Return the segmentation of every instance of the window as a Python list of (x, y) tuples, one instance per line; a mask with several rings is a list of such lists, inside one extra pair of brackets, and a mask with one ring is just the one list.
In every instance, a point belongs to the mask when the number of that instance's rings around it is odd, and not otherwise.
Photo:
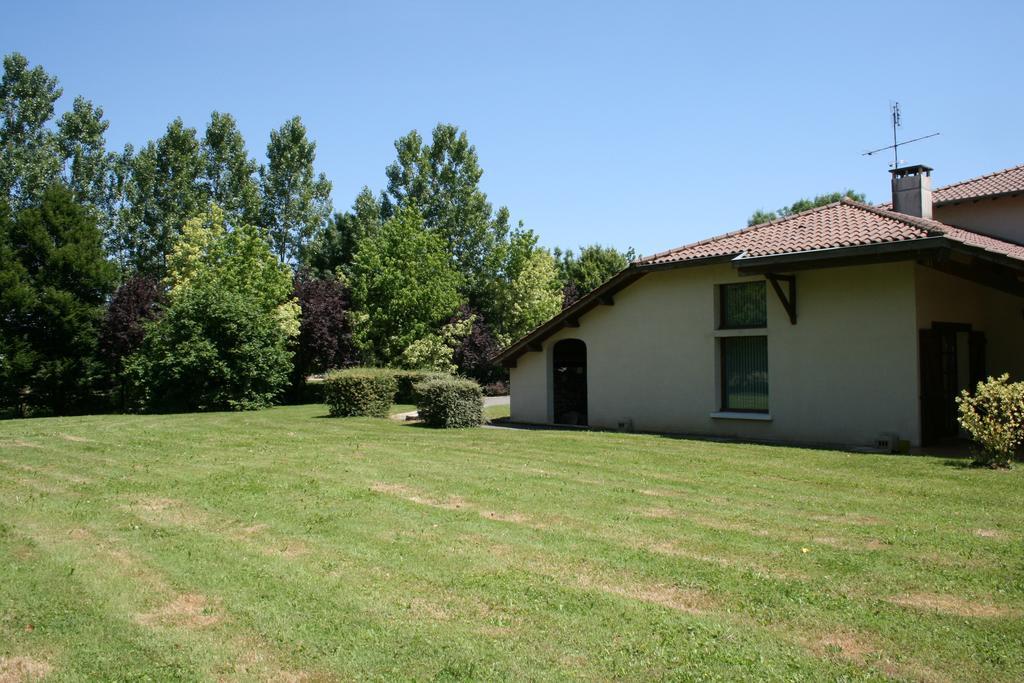
[[(719, 354), (721, 411), (767, 413), (768, 407), (767, 335), (742, 334), (738, 332), (734, 335), (719, 335)], [(766, 298), (766, 283), (762, 281), (720, 285), (719, 290), (719, 329), (724, 330), (747, 330), (767, 327)]]
[(720, 338), (722, 376), (721, 383), (722, 411), (757, 412), (768, 412), (768, 402), (767, 336), (738, 336)]
[(719, 289), (720, 310), (719, 321), (719, 329), (761, 328), (766, 326), (766, 284), (763, 280), (753, 282), (721, 285)]

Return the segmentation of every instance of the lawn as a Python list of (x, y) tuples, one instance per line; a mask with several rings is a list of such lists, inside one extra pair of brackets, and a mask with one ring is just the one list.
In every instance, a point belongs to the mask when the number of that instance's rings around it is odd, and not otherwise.
[(581, 431), (479, 429), (443, 432), (390, 419), (325, 419), (322, 406), (298, 406), (252, 413), (43, 419), (0, 423), (0, 681), (27, 671), (59, 679), (613, 679), (822, 679), (1017, 680), (1024, 678), (1024, 473), (975, 470), (939, 458), (883, 456)]

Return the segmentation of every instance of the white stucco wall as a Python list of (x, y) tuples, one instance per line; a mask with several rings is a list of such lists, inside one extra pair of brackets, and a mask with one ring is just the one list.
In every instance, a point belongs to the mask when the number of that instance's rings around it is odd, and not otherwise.
[(779, 300), (768, 286), (768, 349), (770, 421), (719, 419), (710, 417), (718, 409), (715, 290), (717, 284), (744, 281), (730, 265), (701, 266), (652, 273), (615, 295), (615, 306), (601, 306), (581, 317), (579, 328), (566, 328), (543, 342), (543, 351), (523, 354), (511, 372), (511, 419), (542, 424), (551, 420), (550, 366), (552, 345), (561, 338), (578, 338), (587, 343), (589, 419), (591, 426), (612, 428), (629, 419), (637, 430), (738, 437), (808, 443), (869, 444), (881, 433), (893, 432), (916, 443), (919, 439), (915, 266), (908, 262), (799, 272), (797, 276), (798, 324), (792, 326)]
[(933, 207), (933, 217), (937, 220), (949, 224), (970, 229), (997, 237), (1024, 244), (1024, 196), (984, 199), (957, 204)]

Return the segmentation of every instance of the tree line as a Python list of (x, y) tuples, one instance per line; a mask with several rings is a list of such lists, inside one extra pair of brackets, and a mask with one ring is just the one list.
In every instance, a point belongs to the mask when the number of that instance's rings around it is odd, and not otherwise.
[(395, 140), (396, 159), (384, 169), (385, 188), (376, 194), (366, 185), (346, 211), (333, 211), (330, 180), (316, 169), (316, 144), (297, 115), (269, 133), (263, 164), (253, 159), (233, 116), (214, 110), (202, 133), (175, 118), (160, 137), (138, 148), (108, 149), (105, 137), (109, 125), (102, 108), (79, 96), (59, 118), (55, 114), (62, 92), (57, 79), (16, 52), (4, 57), (0, 103), (0, 415), (38, 415), (114, 409), (192, 410), (260, 407), (300, 392), (307, 377), (334, 367), (362, 364), (454, 370), (485, 383), (503, 381), (504, 371), (489, 362), (493, 354), (626, 266), (634, 254), (594, 244), (576, 251), (546, 250), (522, 222), (513, 223), (508, 207), (494, 207), (480, 187), (483, 170), (466, 132), (451, 124), (438, 124), (427, 140), (414, 130)]

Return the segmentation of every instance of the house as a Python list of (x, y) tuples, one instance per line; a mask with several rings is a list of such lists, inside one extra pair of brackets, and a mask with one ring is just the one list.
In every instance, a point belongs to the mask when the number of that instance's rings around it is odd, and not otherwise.
[(916, 446), (958, 436), (954, 396), (986, 376), (1006, 372), (1024, 378), (1024, 165), (931, 191), (931, 168), (913, 165), (892, 171), (893, 203), (877, 207), (846, 200), (639, 259), (581, 299), (501, 352), (496, 358), (510, 369), (511, 419), (515, 422), (574, 425), (798, 443), (885, 446), (904, 440)]

